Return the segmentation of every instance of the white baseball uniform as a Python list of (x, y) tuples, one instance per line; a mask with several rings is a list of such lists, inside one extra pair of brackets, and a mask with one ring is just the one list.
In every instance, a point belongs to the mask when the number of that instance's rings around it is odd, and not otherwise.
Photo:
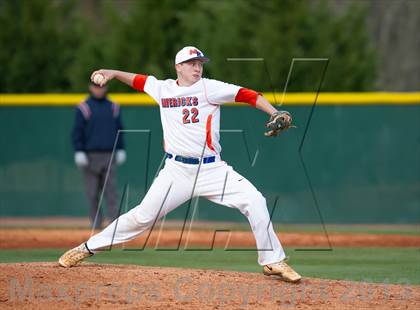
[(236, 172), (220, 158), (221, 147), (219, 143), (220, 105), (228, 102), (245, 101), (255, 105), (256, 93), (238, 86), (210, 79), (203, 78), (189, 87), (180, 87), (175, 80), (157, 80), (154, 76), (137, 75), (134, 80), (133, 87), (150, 95), (159, 105), (164, 138), (164, 147), (168, 157), (163, 168), (154, 181), (141, 203), (113, 222), (101, 232), (91, 237), (87, 242), (87, 247), (93, 251), (133, 239), (151, 227), (155, 221), (190, 199), (198, 196), (206, 198), (215, 203), (237, 209), (246, 216), (251, 226), (256, 242), (258, 253), (258, 264), (265, 265), (281, 261), (285, 258), (285, 254), (272, 226), (264, 197), (249, 181)]

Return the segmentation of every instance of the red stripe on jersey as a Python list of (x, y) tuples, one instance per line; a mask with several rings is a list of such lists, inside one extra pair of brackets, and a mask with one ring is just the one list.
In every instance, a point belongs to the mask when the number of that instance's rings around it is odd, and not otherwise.
[(144, 90), (144, 86), (146, 82), (148, 76), (146, 75), (137, 74), (134, 79), (132, 87), (137, 90), (143, 92)]
[(87, 120), (90, 118), (91, 114), (90, 108), (89, 107), (85, 101), (83, 102), (81, 102), (78, 106), (79, 109), (82, 113), (84, 118)]
[(259, 94), (256, 91), (245, 88), (240, 88), (235, 98), (235, 102), (244, 102), (249, 104), (255, 107), (256, 105), (257, 98)]
[(206, 128), (206, 143), (210, 150), (215, 151), (215, 150), (212, 144), (211, 126), (212, 120), (212, 115), (209, 115), (207, 119)]
[(113, 115), (114, 117), (118, 117), (119, 113), (119, 105), (118, 105), (114, 103), (112, 105)]

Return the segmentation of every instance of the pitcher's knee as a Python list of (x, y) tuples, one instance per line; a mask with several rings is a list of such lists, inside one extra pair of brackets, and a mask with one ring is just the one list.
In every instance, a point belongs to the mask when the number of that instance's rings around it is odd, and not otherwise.
[(243, 203), (244, 203), (244, 208), (240, 208), (241, 212), (245, 215), (248, 216), (251, 214), (258, 214), (262, 212), (265, 213), (266, 209), (266, 200), (262, 194), (259, 191), (255, 190), (256, 191), (248, 192), (246, 196)]
[(126, 212), (127, 217), (133, 218), (137, 225), (145, 226), (144, 225), (148, 226), (153, 224), (157, 219), (156, 220), (157, 215), (149, 214), (145, 213), (141, 208), (134, 208), (127, 213)]
[(254, 192), (249, 193), (249, 197), (250, 201), (251, 204), (257, 207), (266, 207), (266, 200), (264, 196), (258, 191), (254, 191)]
[(156, 219), (157, 215), (150, 215), (142, 213), (141, 214), (137, 214), (135, 218), (136, 218), (137, 223), (142, 225), (146, 225), (148, 226), (153, 224), (153, 223), (158, 220)]

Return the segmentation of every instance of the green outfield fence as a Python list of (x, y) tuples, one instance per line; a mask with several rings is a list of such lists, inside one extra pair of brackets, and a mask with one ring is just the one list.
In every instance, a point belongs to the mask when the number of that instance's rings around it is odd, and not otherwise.
[[(420, 92), (410, 93), (320, 93), (300, 153), (298, 152), (316, 94), (312, 93), (297, 93), (293, 94), (269, 93), (265, 94), (271, 102), (281, 103), (291, 112), (298, 127), (276, 138), (268, 138), (263, 135), (267, 115), (245, 105), (232, 104), (222, 107), (221, 128), (222, 157), (240, 173), (250, 179), (266, 198), (271, 211), (276, 200), (277, 204), (273, 212), (273, 221), (281, 223), (320, 223), (320, 214), (326, 223), (420, 223)], [(74, 165), (70, 137), (74, 114), (74, 106), (85, 98), (85, 94), (0, 94), (0, 138), (2, 151), (0, 155), (0, 216), (88, 216), (87, 200), (84, 195), (80, 171)], [(128, 161), (119, 170), (120, 193), (125, 184), (129, 186), (128, 201), (123, 210), (130, 209), (141, 200), (154, 177), (163, 157), (162, 135), (158, 108), (146, 94), (111, 94), (111, 98), (122, 105), (122, 112), (125, 128), (130, 130), (126, 134)], [(245, 221), (244, 217), (236, 211), (200, 200), (195, 216), (200, 220)], [(185, 204), (168, 217), (179, 219), (184, 217), (187, 209)], [(148, 156), (149, 134), (134, 129), (150, 129), (150, 148)], [(309, 177), (308, 181), (300, 157), (304, 160)]]

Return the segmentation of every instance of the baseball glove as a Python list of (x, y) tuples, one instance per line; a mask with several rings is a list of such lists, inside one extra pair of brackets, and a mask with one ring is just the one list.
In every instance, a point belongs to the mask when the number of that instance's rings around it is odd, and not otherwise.
[(265, 136), (276, 136), (283, 131), (285, 131), (290, 128), (295, 126), (292, 125), (292, 118), (290, 113), (286, 111), (276, 111), (271, 115), (269, 120), (266, 124), (266, 127), (269, 128), (269, 131), (265, 132)]

